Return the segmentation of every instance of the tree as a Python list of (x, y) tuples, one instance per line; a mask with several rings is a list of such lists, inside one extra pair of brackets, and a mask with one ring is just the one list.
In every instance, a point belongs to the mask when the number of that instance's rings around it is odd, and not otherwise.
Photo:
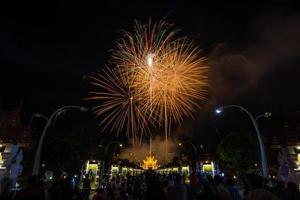
[(232, 133), (224, 137), (220, 144), (219, 144), (217, 149), (217, 153), (220, 159), (230, 164), (237, 170), (242, 172), (246, 172), (247, 171), (253, 167), (255, 163), (258, 163), (259, 150), (257, 142), (255, 135), (248, 134), (250, 133), (240, 132), (242, 133)]

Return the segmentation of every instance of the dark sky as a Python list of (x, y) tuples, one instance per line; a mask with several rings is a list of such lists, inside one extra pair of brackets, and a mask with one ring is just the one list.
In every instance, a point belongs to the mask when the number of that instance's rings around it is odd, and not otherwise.
[[(88, 95), (89, 88), (86, 80), (87, 76), (106, 63), (109, 56), (108, 52), (113, 46), (114, 40), (118, 38), (122, 29), (131, 30), (134, 19), (146, 20), (150, 18), (159, 19), (167, 16), (167, 20), (182, 30), (182, 34), (187, 35), (198, 42), (203, 47), (203, 53), (211, 61), (211, 66), (209, 98), (203, 107), (207, 113), (217, 105), (237, 103), (245, 106), (256, 113), (263, 112), (267, 110), (275, 111), (279, 109), (300, 110), (300, 96), (299, 92), (300, 70), (300, 24), (299, 5), (296, 1), (251, 1), (252, 3), (221, 1), (124, 1), (120, 0), (91, 2), (87, 1), (57, 0), (46, 1), (25, 1), (21, 4), (13, 1), (8, 5), (1, 6), (0, 57), (0, 108), (5, 110), (17, 108), (19, 104), (23, 99), (23, 108), (27, 113), (40, 112), (48, 114), (56, 108), (65, 104), (88, 105), (82, 99)], [(198, 118), (202, 118), (200, 113)]]

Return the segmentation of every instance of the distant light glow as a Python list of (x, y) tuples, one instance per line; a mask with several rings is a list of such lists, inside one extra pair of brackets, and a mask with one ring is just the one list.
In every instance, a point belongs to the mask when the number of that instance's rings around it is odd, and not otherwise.
[(216, 114), (221, 114), (222, 112), (222, 110), (221, 109), (217, 109), (215, 110)]

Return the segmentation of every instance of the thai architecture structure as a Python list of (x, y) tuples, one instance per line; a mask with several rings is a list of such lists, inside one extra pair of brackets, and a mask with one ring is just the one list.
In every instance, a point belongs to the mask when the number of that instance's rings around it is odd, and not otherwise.
[(142, 164), (141, 162), (140, 168), (141, 167), (145, 170), (157, 170), (159, 166), (158, 162), (154, 157), (154, 155), (152, 155), (152, 138), (150, 138), (149, 150), (149, 154), (147, 155), (145, 161), (144, 159)]
[(153, 155), (149, 154), (150, 155), (146, 156), (146, 158), (141, 165), (141, 167), (145, 170), (149, 170), (149, 169), (153, 170), (157, 170), (159, 166), (158, 163), (157, 159), (156, 161)]
[(14, 187), (18, 176), (22, 173), (23, 168), (21, 163), (23, 159), (23, 154), (22, 147), (28, 147), (30, 142), (31, 137), (30, 132), (30, 125), (23, 125), (21, 121), (21, 113), (18, 109), (17, 111), (0, 111), (0, 178), (6, 176), (10, 177), (13, 182)]

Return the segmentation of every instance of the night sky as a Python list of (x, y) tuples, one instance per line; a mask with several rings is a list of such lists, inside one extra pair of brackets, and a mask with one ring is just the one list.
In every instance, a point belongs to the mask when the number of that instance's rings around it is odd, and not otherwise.
[(109, 50), (114, 47), (114, 42), (119, 36), (122, 29), (131, 30), (134, 19), (146, 21), (150, 18), (155, 19), (165, 18), (181, 29), (181, 33), (190, 37), (200, 44), (203, 50), (203, 55), (207, 56), (210, 62), (210, 86), (208, 100), (202, 105), (202, 109), (197, 112), (195, 121), (188, 120), (183, 126), (175, 129), (184, 132), (190, 125), (200, 132), (214, 126), (214, 121), (211, 112), (216, 106), (226, 104), (240, 104), (257, 114), (267, 111), (278, 112), (283, 110), (292, 111), (300, 110), (300, 96), (299, 92), (300, 70), (300, 18), (299, 5), (296, 1), (254, 1), (248, 4), (240, 2), (214, 1), (132, 1), (125, 2), (121, 0), (90, 2), (86, 1), (56, 0), (47, 1), (26, 1), (21, 4), (14, 2), (1, 7), (0, 52), (0, 109), (5, 110), (16, 109), (22, 100), (24, 116), (29, 116), (36, 111), (49, 115), (54, 109), (68, 104), (91, 106), (82, 99), (88, 96), (89, 86), (86, 78), (109, 60)]

